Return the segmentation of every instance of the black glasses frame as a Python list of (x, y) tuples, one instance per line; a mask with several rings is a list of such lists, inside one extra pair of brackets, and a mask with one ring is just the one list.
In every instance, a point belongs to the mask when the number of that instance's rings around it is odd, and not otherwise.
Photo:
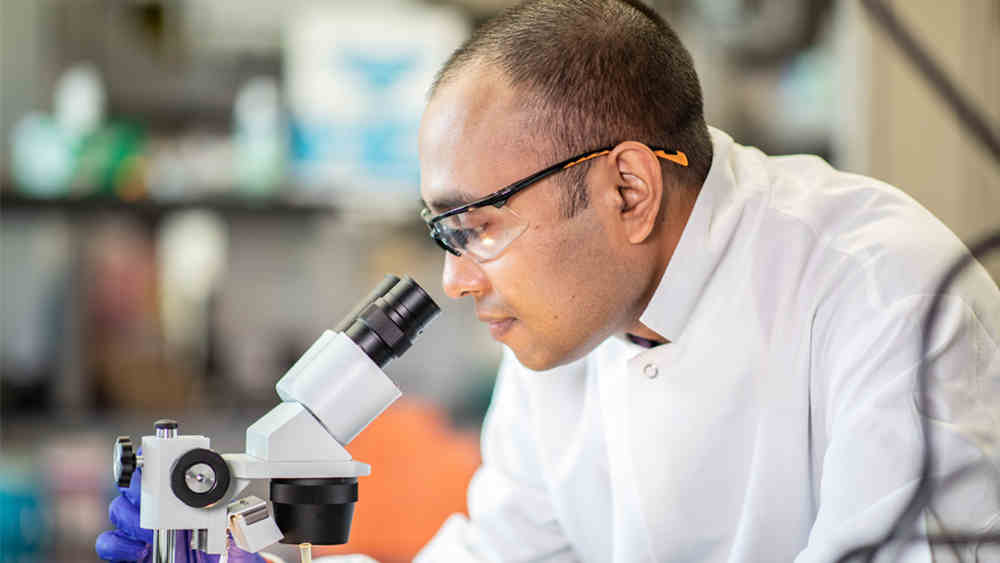
[[(429, 209), (423, 209), (420, 214), (430, 230), (430, 237), (443, 249), (457, 256), (462, 256), (461, 250), (452, 247), (444, 240), (443, 236), (438, 230), (437, 224), (443, 219), (463, 213), (472, 209), (490, 206), (500, 208), (512, 197), (521, 191), (545, 178), (589, 160), (610, 153), (615, 147), (611, 146), (586, 152), (559, 162), (511, 184), (482, 198), (436, 215), (431, 216)], [(676, 163), (682, 166), (688, 166), (688, 161), (684, 152), (678, 150), (655, 147), (649, 147), (656, 156)]]

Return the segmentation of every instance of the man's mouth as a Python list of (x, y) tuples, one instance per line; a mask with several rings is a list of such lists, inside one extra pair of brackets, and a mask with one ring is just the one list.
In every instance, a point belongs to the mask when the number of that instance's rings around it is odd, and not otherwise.
[(479, 316), (481, 321), (487, 324), (493, 338), (499, 340), (508, 332), (516, 321), (515, 317), (491, 317)]
[(489, 321), (488, 324), (491, 334), (495, 340), (499, 340), (509, 331), (515, 321), (513, 317), (494, 321)]

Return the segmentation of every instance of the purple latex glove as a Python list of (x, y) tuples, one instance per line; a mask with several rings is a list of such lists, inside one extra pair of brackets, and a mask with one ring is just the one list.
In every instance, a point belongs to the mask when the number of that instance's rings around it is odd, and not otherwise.
[[(96, 550), (99, 557), (103, 559), (118, 562), (137, 562), (148, 563), (151, 559), (153, 531), (139, 527), (140, 517), (141, 469), (135, 470), (128, 488), (121, 488), (121, 495), (113, 500), (109, 507), (110, 521), (117, 529), (102, 533), (96, 540)], [(190, 548), (190, 531), (178, 531), (176, 535), (176, 546), (175, 559), (176, 563), (218, 563), (220, 556), (207, 554)], [(265, 559), (259, 555), (244, 551), (235, 546), (230, 536), (228, 544), (228, 563), (266, 563)]]

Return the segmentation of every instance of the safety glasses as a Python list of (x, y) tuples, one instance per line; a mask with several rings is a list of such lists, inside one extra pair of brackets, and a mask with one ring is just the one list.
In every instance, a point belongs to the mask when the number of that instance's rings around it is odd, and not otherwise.
[[(421, 210), (421, 216), (429, 228), (429, 235), (440, 247), (456, 256), (467, 253), (478, 262), (486, 262), (496, 257), (530, 226), (527, 221), (505, 205), (509, 199), (521, 191), (552, 175), (597, 157), (609, 154), (614, 147), (605, 147), (569, 158), (546, 168), (480, 199), (433, 216), (428, 208)], [(684, 152), (664, 148), (650, 147), (656, 156), (684, 166), (689, 164)]]

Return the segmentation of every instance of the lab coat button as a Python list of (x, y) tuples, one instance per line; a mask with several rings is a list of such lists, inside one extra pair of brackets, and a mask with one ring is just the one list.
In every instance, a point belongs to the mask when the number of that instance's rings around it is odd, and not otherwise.
[(647, 363), (643, 368), (643, 374), (649, 379), (655, 379), (658, 375), (658, 369), (656, 365), (651, 363)]

